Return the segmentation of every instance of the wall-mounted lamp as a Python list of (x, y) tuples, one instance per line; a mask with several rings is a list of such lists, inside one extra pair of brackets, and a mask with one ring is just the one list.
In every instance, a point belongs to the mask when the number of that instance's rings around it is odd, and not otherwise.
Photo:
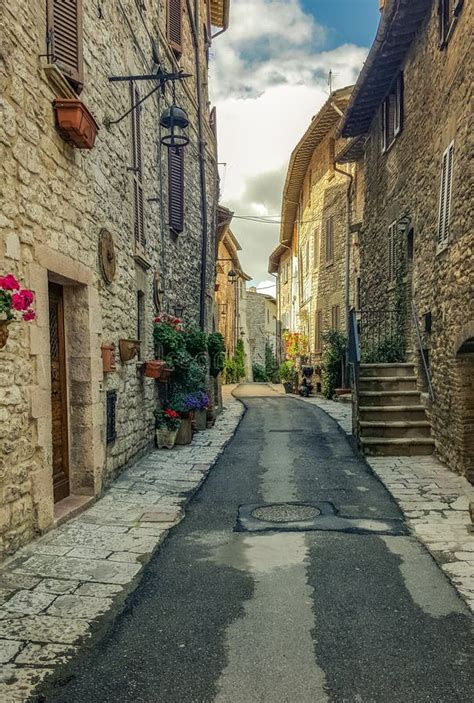
[(161, 139), (161, 143), (168, 148), (173, 148), (178, 149), (184, 147), (189, 143), (189, 139), (187, 135), (187, 129), (189, 125), (189, 121), (186, 112), (181, 108), (173, 104), (163, 112), (160, 119), (160, 125), (167, 131)]
[(227, 274), (229, 282), (232, 284), (234, 284), (237, 280), (238, 275), (236, 271), (233, 269), (231, 269)]
[(398, 233), (401, 235), (407, 234), (410, 228), (411, 223), (411, 219), (409, 215), (405, 214), (397, 220), (397, 225)]
[(182, 319), (184, 313), (185, 307), (184, 305), (180, 304), (175, 304), (173, 309), (175, 317)]

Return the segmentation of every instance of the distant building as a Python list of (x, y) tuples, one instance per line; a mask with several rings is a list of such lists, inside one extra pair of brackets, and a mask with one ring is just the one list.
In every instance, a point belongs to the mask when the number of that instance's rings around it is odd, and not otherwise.
[(249, 338), (250, 355), (253, 364), (265, 367), (265, 353), (266, 345), (270, 346), (275, 355), (277, 347), (277, 307), (275, 298), (257, 291), (256, 287), (252, 287), (247, 290), (247, 323)]

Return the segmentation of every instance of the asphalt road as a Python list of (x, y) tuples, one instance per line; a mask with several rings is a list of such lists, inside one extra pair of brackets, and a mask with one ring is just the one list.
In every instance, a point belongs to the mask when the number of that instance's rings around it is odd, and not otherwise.
[(424, 548), (411, 536), (388, 536), (381, 534), (349, 534), (337, 531), (287, 531), (255, 532), (235, 531), (239, 506), (289, 501), (332, 502), (340, 516), (369, 518), (374, 522), (401, 517), (389, 494), (356, 454), (334, 421), (314, 406), (266, 392), (266, 397), (251, 397), (260, 387), (241, 388), (248, 410), (234, 438), (189, 507), (187, 515), (146, 569), (142, 581), (107, 634), (82, 650), (69, 665), (60, 667), (35, 700), (74, 703), (201, 703), (215, 701), (219, 703), (406, 703), (472, 701), (474, 686), (472, 623), (468, 610)]

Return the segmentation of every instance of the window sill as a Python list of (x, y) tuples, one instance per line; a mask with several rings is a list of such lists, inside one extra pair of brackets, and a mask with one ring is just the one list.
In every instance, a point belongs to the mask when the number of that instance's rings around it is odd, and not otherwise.
[(449, 248), (450, 242), (448, 241), (442, 245), (438, 245), (436, 251), (436, 256), (438, 256), (446, 252)]
[(386, 154), (391, 150), (393, 146), (396, 142), (401, 133), (401, 129), (393, 138), (387, 147), (386, 147), (382, 149), (382, 154)]
[(145, 254), (143, 252), (136, 248), (135, 250), (134, 257), (135, 262), (140, 265), (143, 269), (148, 270), (151, 268), (151, 262), (147, 259)]
[(79, 95), (73, 88), (56, 65), (54, 64), (47, 64), (43, 69), (47, 77), (49, 82), (54, 90), (56, 97), (65, 98), (79, 99)]
[(329, 267), (333, 266), (334, 262), (334, 260), (330, 260), (332, 261), (327, 261), (325, 264), (325, 268), (329, 268)]

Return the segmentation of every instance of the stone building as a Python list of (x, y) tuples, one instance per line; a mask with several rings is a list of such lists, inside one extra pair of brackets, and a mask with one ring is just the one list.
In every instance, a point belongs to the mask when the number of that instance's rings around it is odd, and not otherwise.
[[(349, 162), (336, 166), (336, 156), (347, 147), (347, 140), (337, 138), (337, 132), (351, 93), (351, 87), (333, 92), (311, 123), (291, 155), (283, 194), (282, 219), (279, 244), (270, 257), (269, 272), (278, 274), (277, 285), (278, 315), (282, 330), (301, 332), (307, 335), (311, 354), (316, 362), (321, 359), (323, 345), (322, 334), (330, 328), (346, 332), (346, 306), (354, 306), (358, 271), (354, 267), (353, 224), (360, 216), (360, 187), (354, 187), (358, 182), (355, 166)], [(349, 263), (346, 258), (348, 248), (350, 253)]]
[(265, 368), (266, 360), (266, 346), (271, 347), (273, 353), (276, 354), (277, 346), (277, 307), (275, 298), (271, 296), (257, 291), (256, 287), (250, 287), (247, 291), (247, 323), (249, 339), (250, 355), (252, 363)]
[[(212, 35), (227, 28), (229, 0), (153, 0), (86, 3), (79, 0), (14, 0), (0, 5), (0, 273), (13, 273), (35, 293), (36, 321), (28, 324), (11, 323), (8, 343), (0, 352), (0, 488), (0, 553), (11, 553), (35, 534), (94, 499), (127, 463), (152, 447), (154, 410), (157, 402), (157, 383), (143, 375), (143, 361), (153, 357), (152, 320), (157, 311), (172, 312), (183, 305), (185, 318), (211, 330), (213, 322), (218, 180), (214, 114), (208, 108), (207, 65)], [(173, 103), (187, 112), (189, 145), (170, 150), (160, 140), (169, 135), (169, 126), (160, 126), (160, 117)], [(102, 355), (114, 344), (117, 364), (106, 373)], [(72, 107), (89, 124), (86, 130), (61, 112)], [(94, 126), (99, 130), (93, 146)]]
[[(414, 361), (418, 369), (418, 389), (428, 392), (431, 379), (432, 399), (426, 394), (427, 409), (438, 454), (454, 470), (474, 480), (474, 327), (472, 286), (474, 271), (469, 152), (471, 111), (472, 33), (472, 3), (455, 0), (385, 0), (376, 38), (352, 94), (341, 130), (342, 137), (365, 142), (365, 207), (360, 239), (361, 271), (361, 311), (377, 310), (382, 322), (399, 346), (400, 360)], [(423, 360), (429, 370), (425, 375)]]
[(252, 279), (243, 271), (238, 254), (242, 248), (229, 227), (232, 217), (232, 213), (221, 205), (219, 209), (218, 244), (217, 255), (215, 300), (216, 304), (216, 328), (224, 337), (227, 355), (232, 358), (235, 353), (238, 339), (243, 341), (246, 360), (246, 380), (251, 380), (251, 370), (249, 340), (247, 327), (246, 294), (246, 282)]

